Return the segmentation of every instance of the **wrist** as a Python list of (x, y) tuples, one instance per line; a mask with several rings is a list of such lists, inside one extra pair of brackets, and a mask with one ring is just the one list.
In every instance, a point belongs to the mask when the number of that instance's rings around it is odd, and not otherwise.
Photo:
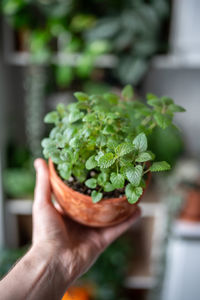
[(71, 277), (69, 273), (68, 274), (68, 269), (65, 269), (61, 259), (60, 253), (54, 248), (48, 245), (33, 245), (30, 250), (30, 251), (26, 254), (30, 256), (30, 260), (35, 262), (36, 266), (40, 264), (40, 274), (41, 280), (42, 282), (42, 277), (44, 278), (48, 278), (49, 284), (49, 288), (56, 291), (60, 294), (58, 298), (62, 296), (71, 283)]

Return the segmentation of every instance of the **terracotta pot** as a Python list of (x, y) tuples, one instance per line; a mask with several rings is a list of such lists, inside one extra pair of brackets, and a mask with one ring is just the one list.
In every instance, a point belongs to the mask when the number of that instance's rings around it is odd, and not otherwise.
[(187, 195), (186, 200), (185, 202), (179, 218), (179, 219), (184, 220), (190, 222), (200, 222), (200, 191), (193, 189), (195, 190), (190, 190)]
[[(137, 207), (137, 204), (129, 204), (125, 196), (120, 198), (103, 199), (99, 202), (94, 204), (90, 196), (85, 195), (75, 191), (66, 185), (58, 175), (54, 167), (52, 160), (50, 158), (49, 163), (50, 180), (52, 189), (56, 199), (66, 214), (76, 221), (80, 223), (88, 226), (97, 227), (102, 227), (111, 226), (119, 223), (129, 218), (133, 214)], [(151, 178), (149, 177), (147, 181)]]

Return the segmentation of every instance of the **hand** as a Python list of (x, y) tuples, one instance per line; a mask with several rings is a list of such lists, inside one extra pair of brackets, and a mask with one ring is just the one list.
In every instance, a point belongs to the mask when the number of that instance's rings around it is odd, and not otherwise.
[(65, 279), (66, 285), (70, 284), (85, 272), (86, 272), (104, 249), (131, 226), (140, 216), (140, 209), (138, 209), (130, 219), (116, 226), (101, 229), (91, 228), (81, 225), (62, 215), (54, 206), (51, 201), (51, 191), (49, 177), (48, 167), (45, 161), (41, 159), (37, 159), (35, 162), (35, 167), (37, 175), (36, 179), (35, 198), (33, 208), (33, 247), (43, 250), (44, 249), (50, 254), (53, 260), (59, 260), (60, 271)]

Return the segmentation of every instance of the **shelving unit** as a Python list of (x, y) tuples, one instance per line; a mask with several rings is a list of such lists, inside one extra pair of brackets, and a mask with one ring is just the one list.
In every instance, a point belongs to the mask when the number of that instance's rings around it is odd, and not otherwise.
[[(4, 61), (9, 65), (13, 65), (17, 66), (24, 67), (30, 64), (31, 62), (31, 57), (29, 53), (24, 51), (20, 52), (15, 51), (14, 46), (14, 33), (10, 27), (6, 24), (4, 23), (3, 29), (4, 33), (3, 38), (4, 38), (3, 42), (5, 46), (4, 47)], [(73, 54), (69, 53), (63, 53), (59, 51), (52, 56), (51, 62), (52, 64), (56, 64), (72, 66), (76, 66), (81, 57), (80, 53)], [(100, 55), (96, 60), (94, 65), (99, 68), (111, 68), (111, 69), (115, 67), (118, 61), (117, 57), (113, 55)]]

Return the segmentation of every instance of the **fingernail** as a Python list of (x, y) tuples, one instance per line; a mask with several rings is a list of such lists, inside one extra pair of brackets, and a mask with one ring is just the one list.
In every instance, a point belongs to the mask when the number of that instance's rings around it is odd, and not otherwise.
[(39, 162), (37, 158), (34, 162), (34, 167), (37, 172), (39, 166)]

